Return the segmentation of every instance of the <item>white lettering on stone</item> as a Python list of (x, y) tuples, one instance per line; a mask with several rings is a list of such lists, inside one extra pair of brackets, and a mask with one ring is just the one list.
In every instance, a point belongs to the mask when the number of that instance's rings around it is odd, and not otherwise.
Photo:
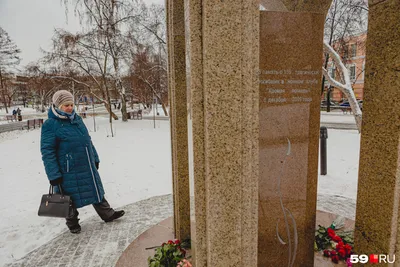
[(276, 94), (285, 93), (285, 89), (270, 89), (267, 91), (271, 94)]
[(280, 84), (281, 82), (281, 80), (260, 80), (260, 84)]
[(316, 70), (317, 71), (305, 70), (299, 70), (294, 72), (296, 73), (294, 74), (299, 75), (319, 75), (320, 73), (320, 71)]
[(312, 98), (302, 97), (293, 97), (291, 98), (292, 102), (305, 102), (307, 103), (312, 101)]
[(280, 71), (274, 70), (260, 70), (261, 75), (262, 74), (269, 75), (279, 75), (283, 74), (283, 72), (281, 69)]
[(310, 89), (292, 89), (291, 91), (292, 93), (296, 93), (305, 94), (310, 93)]
[(288, 101), (286, 100), (288, 99), (279, 97), (277, 98), (269, 98), (265, 97), (264, 100), (265, 103), (284, 103)]
[[(311, 86), (316, 86), (319, 82), (319, 78), (314, 76), (321, 75), (321, 70), (294, 70), (288, 69), (276, 70), (272, 69), (264, 70), (261, 69), (257, 72), (261, 75), (271, 75), (262, 77), (259, 81), (260, 84), (265, 86), (264, 92), (268, 95), (262, 98), (264, 103), (274, 104), (295, 103), (308, 103), (312, 102), (312, 98), (310, 95), (312, 91)], [(310, 87), (308, 88), (292, 88), (294, 87)], [(264, 79), (266, 78), (273, 78), (271, 79)], [(286, 83), (289, 86), (285, 86)]]
[(290, 84), (303, 84), (304, 82), (304, 80), (288, 80), (287, 83)]
[(311, 80), (306, 80), (306, 84), (318, 84), (319, 80), (315, 79)]

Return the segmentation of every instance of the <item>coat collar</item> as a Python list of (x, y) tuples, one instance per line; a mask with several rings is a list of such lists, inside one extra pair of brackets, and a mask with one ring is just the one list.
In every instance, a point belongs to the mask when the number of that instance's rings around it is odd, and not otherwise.
[(67, 120), (69, 121), (73, 124), (78, 123), (81, 119), (81, 117), (77, 114), (75, 113), (74, 119), (72, 121), (66, 116), (59, 114), (56, 110), (54, 106), (55, 105), (51, 105), (51, 109), (50, 107), (48, 113), (48, 118), (51, 118), (61, 120)]
[(55, 109), (54, 105), (51, 105), (51, 110), (54, 115), (60, 119), (70, 119), (66, 116), (64, 116), (58, 113)]

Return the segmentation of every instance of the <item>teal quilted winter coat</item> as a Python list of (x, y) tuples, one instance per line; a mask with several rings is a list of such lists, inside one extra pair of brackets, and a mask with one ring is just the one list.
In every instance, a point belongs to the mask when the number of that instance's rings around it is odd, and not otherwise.
[(54, 110), (50, 108), (48, 114), (48, 118), (42, 126), (41, 137), (41, 151), (46, 173), (49, 180), (53, 180), (58, 178), (63, 177), (62, 187), (65, 194), (70, 196), (76, 208), (79, 208), (87, 205), (101, 202), (105, 194), (99, 174), (95, 166), (95, 162), (99, 162), (99, 158), (87, 129), (83, 122), (81, 117), (76, 114), (73, 120), (56, 116)]

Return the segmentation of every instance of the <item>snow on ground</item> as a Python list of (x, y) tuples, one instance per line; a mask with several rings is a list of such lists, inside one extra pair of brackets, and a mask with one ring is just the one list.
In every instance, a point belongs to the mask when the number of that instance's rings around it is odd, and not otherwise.
[(358, 173), (358, 168), (360, 145), (360, 134), (354, 130), (340, 130), (328, 129), (327, 150), (327, 175), (320, 175), (318, 182), (318, 194), (329, 195), (337, 195), (356, 200)]
[(32, 118), (37, 118), (45, 116), (45, 113), (37, 112), (36, 109), (29, 107), (25, 107), (24, 109), (23, 105), (19, 106), (13, 106), (8, 108), (8, 113), (6, 113), (6, 111), (4, 107), (1, 107), (0, 114), (0, 124), (7, 124), (8, 122), (5, 117), (5, 115), (12, 115), (12, 113), (14, 109), (17, 110), (17, 108), (20, 108), (22, 117), (24, 121), (27, 117)]
[(7, 114), (11, 115), (13, 110), (17, 110), (17, 108), (20, 108), (22, 116), (24, 114), (34, 114), (39, 113), (41, 112), (37, 112), (36, 109), (29, 107), (23, 107), (23, 105), (19, 105), (21, 106), (16, 106), (8, 107), (8, 113), (6, 113), (6, 111), (4, 107), (1, 107), (0, 114), (0, 116), (3, 116)]
[[(28, 131), (15, 131), (0, 134), (0, 214), (0, 265), (22, 258), (26, 254), (57, 236), (66, 229), (64, 219), (45, 218), (37, 216), (41, 195), (47, 193), (49, 184), (45, 175), (40, 153), (40, 129)], [(108, 137), (110, 133), (107, 118), (96, 117), (97, 132), (94, 132), (93, 120), (90, 116), (85, 121), (100, 157), (100, 172), (106, 192), (106, 197), (113, 207), (118, 207), (157, 195), (170, 194), (172, 190), (170, 136), (169, 121), (156, 121), (156, 129), (152, 120), (129, 120), (128, 122), (114, 121), (115, 137)], [(328, 175), (319, 177), (318, 184), (318, 194), (326, 196), (341, 196), (355, 200), (357, 187), (359, 147), (360, 135), (355, 131), (334, 130), (328, 129)], [(328, 117), (337, 122), (342, 122), (353, 119), (352, 115), (338, 114), (321, 114), (322, 120)], [(80, 209), (80, 219), (84, 220), (95, 214), (94, 209), (90, 206)]]
[(348, 113), (344, 113), (341, 111), (337, 111), (329, 112), (321, 111), (321, 122), (332, 123), (348, 123), (355, 124), (355, 119), (353, 114)]
[[(37, 212), (40, 203), (41, 195), (48, 192), (49, 184), (45, 174), (40, 152), (40, 129), (28, 131), (17, 131), (0, 134), (0, 179), (1, 183), (0, 192), (0, 267), (4, 264), (21, 258), (29, 252), (52, 239), (67, 229), (65, 225), (65, 220), (61, 219), (38, 217)], [(169, 121), (156, 121), (156, 129), (152, 120), (131, 120), (125, 123), (119, 120), (114, 122), (115, 137), (107, 137), (110, 133), (107, 118), (96, 118), (97, 131), (93, 132), (93, 118), (89, 118), (84, 120), (91, 133), (92, 139), (100, 157), (100, 172), (108, 201), (114, 208), (125, 205), (154, 196), (172, 193), (170, 136)], [(80, 219), (84, 220), (96, 214), (92, 206), (80, 209)]]
[[(13, 106), (8, 108), (8, 114), (4, 108), (0, 106), (0, 124), (5, 124), (10, 123), (6, 120), (5, 115), (12, 115), (13, 110), (17, 110), (17, 107), (21, 109), (22, 120), (24, 121), (28, 119), (41, 118), (47, 118), (47, 110), (43, 113), (33, 108), (29, 107), (23, 107), (23, 105)], [(161, 105), (157, 104), (157, 105), (153, 104), (151, 109), (147, 108), (144, 108), (143, 104), (133, 104), (132, 109), (130, 103), (127, 106), (127, 111), (135, 111), (139, 109), (143, 109), (143, 115), (146, 116), (166, 117)], [(108, 113), (106, 109), (103, 104), (96, 104), (93, 109), (93, 105), (85, 105), (81, 105), (77, 106), (78, 113), (80, 114), (83, 107), (88, 107), (87, 114), (91, 115), (93, 112), (99, 114), (104, 115)], [(121, 118), (121, 111), (117, 109), (116, 110), (112, 104), (112, 110), (117, 116)], [(169, 112), (169, 108), (167, 106), (167, 112)]]

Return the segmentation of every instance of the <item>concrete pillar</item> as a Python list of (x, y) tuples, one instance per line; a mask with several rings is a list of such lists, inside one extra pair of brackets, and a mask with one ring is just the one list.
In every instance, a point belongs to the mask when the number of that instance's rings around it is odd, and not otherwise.
[(168, 54), (169, 68), (168, 73), (169, 87), (171, 130), (173, 182), (174, 214), (175, 237), (182, 240), (190, 237), (189, 175), (188, 170), (188, 139), (187, 128), (186, 84), (185, 43), (184, 12), (184, 0), (166, 0), (167, 15), (168, 45)]
[[(366, 60), (362, 131), (356, 215), (355, 244), (356, 254), (389, 254), (391, 261), (396, 256), (396, 267), (400, 259), (400, 234), (399, 227), (400, 219), (399, 215), (400, 193), (400, 49), (400, 0), (369, 0), (369, 15)], [(383, 263), (375, 266), (389, 266)]]
[(318, 172), (318, 157), (320, 102), (322, 44), (325, 15), (332, 0), (311, 0), (307, 1), (279, 0), (261, 0), (262, 7), (267, 11), (261, 11), (260, 26), (260, 139), (259, 221), (258, 266), (313, 266)]
[(261, 11), (260, 21), (260, 134), (259, 143), (260, 155), (259, 206), (259, 221), (258, 266), (313, 266), (318, 172), (318, 154), (320, 115), (321, 66), (324, 16), (316, 13), (284, 12)]
[(194, 187), (193, 200), (192, 243), (196, 267), (211, 266), (256, 266), (257, 262), (258, 157), (258, 84), (257, 80), (259, 33), (259, 2), (254, 0), (242, 1), (186, 0), (185, 5), (187, 44), (187, 75), (190, 79), (189, 87), (190, 95), (189, 115), (188, 120), (190, 141), (194, 150), (189, 151), (190, 165), (193, 170), (191, 178)]

